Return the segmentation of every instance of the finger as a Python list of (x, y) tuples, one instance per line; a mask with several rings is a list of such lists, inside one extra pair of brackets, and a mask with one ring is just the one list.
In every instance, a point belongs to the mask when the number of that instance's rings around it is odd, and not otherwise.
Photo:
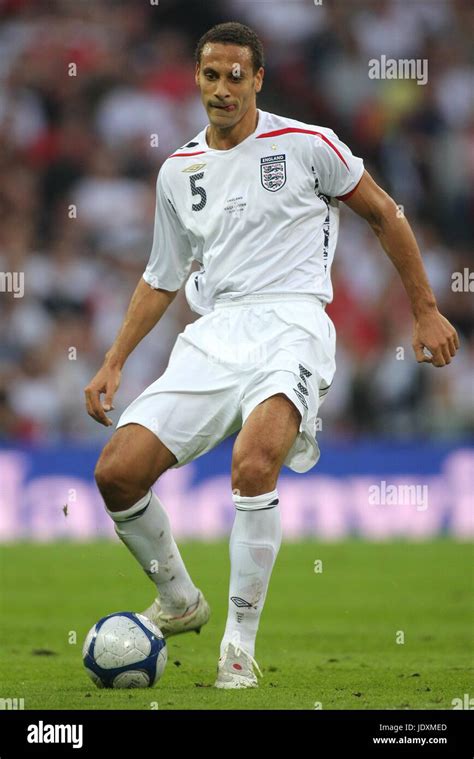
[(92, 407), (92, 415), (95, 420), (107, 427), (112, 425), (113, 423), (111, 419), (107, 417), (103, 408), (99, 400), (98, 404)]
[(460, 341), (457, 333), (455, 329), (454, 331), (453, 338), (456, 349), (459, 349), (460, 347)]
[(448, 341), (450, 354), (452, 358), (456, 355), (457, 347), (456, 348), (454, 337), (450, 337)]
[(113, 390), (107, 390), (104, 400), (103, 405), (103, 409), (104, 407), (105, 411), (109, 411), (114, 409), (113, 402), (114, 393)]
[(433, 357), (432, 364), (436, 367), (441, 367), (445, 366), (445, 361), (443, 353), (440, 347), (439, 346), (435, 349), (430, 349), (431, 353), (432, 351)]
[(93, 413), (91, 415), (95, 420), (107, 427), (112, 425), (113, 421), (107, 417), (104, 411), (100, 405), (97, 410), (93, 409)]
[(418, 363), (426, 362), (427, 363), (432, 363), (432, 358), (425, 353), (422, 344), (414, 344), (413, 349), (415, 353), (416, 359)]
[(111, 425), (114, 423), (105, 414), (100, 401), (100, 393), (98, 390), (94, 390), (90, 388), (86, 388), (85, 392), (86, 398), (86, 403), (88, 414), (98, 422), (106, 427)]
[(113, 422), (106, 415), (100, 401), (100, 396), (99, 391), (85, 390), (86, 396), (86, 403), (88, 414), (98, 422), (106, 426), (110, 426)]
[(91, 394), (89, 390), (87, 389), (83, 392), (85, 392), (85, 397), (87, 413), (91, 416), (94, 416), (93, 412), (90, 397), (91, 399)]
[(446, 364), (450, 364), (451, 362), (451, 356), (450, 351), (449, 344), (448, 340), (440, 346), (442, 354), (444, 358)]

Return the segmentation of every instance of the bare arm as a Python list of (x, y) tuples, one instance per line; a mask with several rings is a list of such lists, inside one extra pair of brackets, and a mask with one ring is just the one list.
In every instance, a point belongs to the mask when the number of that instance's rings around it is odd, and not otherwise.
[[(121, 327), (115, 341), (107, 353), (101, 368), (85, 389), (86, 407), (90, 416), (105, 426), (109, 426), (113, 424), (112, 420), (107, 417), (105, 412), (112, 409), (113, 398), (119, 386), (121, 377), (121, 371), (128, 357), (140, 342), (158, 322), (176, 295), (176, 292), (152, 288), (141, 278), (133, 294)], [(105, 394), (103, 406), (100, 399), (101, 394)]]
[[(418, 362), (428, 362), (440, 367), (450, 363), (459, 347), (459, 340), (455, 329), (445, 317), (438, 311), (435, 297), (429, 283), (419, 249), (409, 223), (392, 198), (374, 182), (366, 170), (354, 194), (345, 201), (349, 207), (369, 223), (377, 236), (383, 248), (397, 269), (410, 301), (415, 321), (413, 341), (413, 347)], [(424, 346), (431, 352), (431, 357), (427, 356), (423, 350)]]

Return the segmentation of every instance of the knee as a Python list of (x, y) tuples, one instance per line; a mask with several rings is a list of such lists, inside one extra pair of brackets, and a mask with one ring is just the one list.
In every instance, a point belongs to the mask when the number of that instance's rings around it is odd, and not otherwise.
[(279, 456), (270, 448), (255, 452), (238, 452), (234, 454), (232, 464), (232, 485), (233, 489), (237, 489), (244, 495), (253, 496), (274, 489), (278, 476), (280, 467)]
[(141, 482), (138, 477), (129, 471), (125, 463), (118, 460), (113, 455), (109, 455), (104, 451), (97, 463), (94, 473), (95, 480), (98, 488), (105, 502), (109, 509), (114, 510), (118, 508), (127, 508), (135, 503), (146, 494), (150, 486), (147, 482)]

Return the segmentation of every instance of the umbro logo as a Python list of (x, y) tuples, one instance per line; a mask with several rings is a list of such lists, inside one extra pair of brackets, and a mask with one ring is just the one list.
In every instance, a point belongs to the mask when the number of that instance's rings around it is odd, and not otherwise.
[(308, 409), (308, 405), (304, 395), (295, 388), (292, 388), (299, 399), (302, 405), (307, 409)]
[(182, 173), (195, 173), (199, 171), (204, 168), (207, 164), (205, 163), (199, 163), (189, 166), (182, 170)]
[(292, 388), (303, 406), (308, 410), (308, 405), (305, 396), (309, 396), (309, 392), (307, 388), (307, 378), (313, 374), (301, 364), (299, 364), (300, 382), (297, 383), (297, 388)]
[(252, 604), (251, 604), (243, 598), (233, 596), (230, 600), (238, 607), (241, 607), (252, 608)]

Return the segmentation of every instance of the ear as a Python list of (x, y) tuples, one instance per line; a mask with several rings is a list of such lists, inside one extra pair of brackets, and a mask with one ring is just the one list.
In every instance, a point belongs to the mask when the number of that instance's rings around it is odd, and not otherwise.
[(262, 66), (257, 72), (255, 76), (255, 90), (258, 94), (260, 92), (263, 86), (264, 74), (264, 69)]
[(199, 79), (200, 67), (199, 63), (196, 63), (195, 68), (195, 83), (198, 87), (199, 85)]

